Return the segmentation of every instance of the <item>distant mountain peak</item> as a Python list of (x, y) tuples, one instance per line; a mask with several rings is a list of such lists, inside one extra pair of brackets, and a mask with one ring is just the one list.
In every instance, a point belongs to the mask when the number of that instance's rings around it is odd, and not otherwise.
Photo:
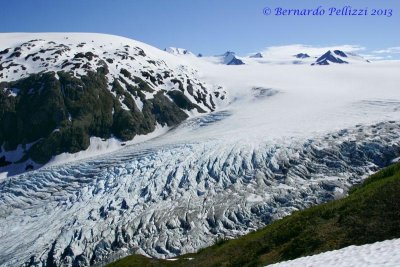
[(231, 51), (227, 50), (229, 51), (227, 51), (221, 56), (226, 57), (230, 56), (234, 56), (237, 54), (235, 52)]
[(346, 57), (348, 56), (343, 52), (339, 50), (336, 50), (333, 52), (330, 50), (328, 51), (317, 59), (316, 62), (311, 65), (330, 65), (331, 63), (342, 64), (346, 64), (350, 63), (346, 61), (342, 59), (341, 58), (343, 54), (345, 58)]
[(293, 56), (297, 58), (300, 59), (310, 58), (310, 56), (306, 53), (300, 53)]
[(255, 54), (250, 56), (250, 58), (263, 58), (263, 57), (262, 53), (259, 52)]
[(227, 51), (222, 55), (223, 59), (223, 63), (227, 65), (241, 65), (245, 64), (241, 59), (237, 58), (235, 52), (229, 51)]
[(168, 47), (163, 50), (171, 54), (178, 55), (194, 55), (193, 53), (186, 49), (182, 48), (172, 47)]

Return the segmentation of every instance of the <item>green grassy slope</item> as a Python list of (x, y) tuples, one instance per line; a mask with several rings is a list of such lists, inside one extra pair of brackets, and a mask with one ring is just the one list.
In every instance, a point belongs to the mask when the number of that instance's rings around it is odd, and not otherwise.
[[(368, 178), (363, 184), (353, 189), (348, 197), (300, 211), (273, 223), (260, 230), (237, 239), (219, 242), (213, 246), (204, 249), (194, 254), (183, 255), (176, 261), (170, 261), (151, 259), (138, 255), (132, 255), (109, 265), (110, 267), (143, 266), (259, 266), (341, 248), (351, 245), (360, 245), (400, 237), (400, 162), (384, 169)], [(190, 261), (185, 258), (195, 258)]]

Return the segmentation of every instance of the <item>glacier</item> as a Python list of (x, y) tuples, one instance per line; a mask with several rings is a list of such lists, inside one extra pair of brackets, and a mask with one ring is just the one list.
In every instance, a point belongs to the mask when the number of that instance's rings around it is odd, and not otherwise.
[[(364, 176), (387, 164), (400, 154), (400, 123), (387, 122), (344, 130), (316, 138), (275, 143), (270, 142), (257, 144), (224, 142), (213, 140), (199, 142), (167, 143), (168, 136), (128, 147), (120, 151), (94, 159), (45, 168), (3, 180), (0, 185), (0, 219), (1, 247), (0, 264), (6, 266), (22, 265), (22, 260), (29, 266), (85, 266), (104, 263), (132, 253), (137, 253), (157, 257), (171, 257), (213, 244), (217, 238), (232, 238), (247, 233), (295, 211), (345, 195), (349, 187), (362, 181)], [(227, 114), (214, 114), (195, 121), (188, 121), (182, 128), (210, 127)], [(169, 136), (175, 138), (174, 132), (168, 132)]]
[(212, 244), (221, 238), (232, 238), (248, 233), (297, 210), (345, 196), (350, 187), (361, 182), (368, 175), (387, 165), (400, 156), (400, 101), (398, 68), (400, 63), (395, 61), (323, 66), (276, 64), (265, 64), (248, 60), (245, 65), (232, 66), (216, 64), (214, 59), (184, 55), (167, 55), (196, 69), (199, 81), (226, 90), (226, 100), (218, 105), (215, 111), (205, 114), (194, 114), (186, 121), (164, 133), (142, 142), (127, 145), (113, 152), (73, 162), (60, 161), (31, 172), (5, 178), (0, 183), (0, 266), (100, 266), (129, 254), (138, 253), (152, 257), (167, 258), (193, 251)]

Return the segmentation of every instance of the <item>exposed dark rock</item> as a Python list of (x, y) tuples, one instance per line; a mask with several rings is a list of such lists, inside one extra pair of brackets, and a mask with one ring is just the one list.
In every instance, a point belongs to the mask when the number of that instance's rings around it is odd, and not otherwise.
[(242, 65), (245, 63), (241, 60), (236, 58), (234, 58), (229, 62), (228, 61), (227, 65)]
[[(96, 72), (90, 72), (79, 79), (66, 72), (57, 72), (59, 79), (55, 78), (55, 72), (34, 74), (24, 79), (9, 83), (1, 83), (0, 88), (18, 88), (20, 93), (15, 97), (9, 97), (7, 91), (0, 90), (0, 143), (3, 143), (6, 150), (14, 150), (20, 144), (25, 144), (36, 142), (27, 152), (36, 163), (45, 163), (53, 156), (65, 152), (74, 153), (85, 149), (90, 145), (90, 136), (96, 136), (107, 139), (113, 135), (123, 140), (129, 140), (138, 134), (146, 134), (153, 131), (157, 122), (163, 125), (174, 126), (189, 117), (180, 108), (190, 110), (195, 108), (200, 112), (204, 112), (201, 108), (191, 102), (183, 95), (172, 93), (172, 101), (165, 96), (165, 92), (161, 91), (155, 95), (153, 99), (146, 100), (140, 91), (154, 91), (146, 82), (137, 77), (132, 77), (128, 71), (121, 70), (122, 74), (138, 83), (138, 87), (129, 86), (129, 91), (124, 90), (116, 80), (112, 90), (120, 97), (125, 98), (122, 102), (129, 110), (123, 109), (117, 98), (109, 92), (104, 68)], [(131, 95), (139, 95), (144, 103), (142, 113), (137, 107)], [(4, 166), (10, 163), (2, 158), (0, 164)], [(77, 56), (87, 58), (93, 55), (86, 53)]]
[(311, 64), (314, 65), (330, 65), (330, 63), (344, 64), (348, 64), (348, 62), (343, 60), (339, 57), (335, 56), (331, 51), (329, 51), (327, 52), (316, 60), (316, 63)]
[(297, 58), (302, 59), (309, 58), (310, 56), (306, 53), (300, 53), (294, 56)]
[(343, 51), (339, 50), (334, 50), (334, 53), (339, 56), (342, 57), (347, 57), (347, 56)]
[(5, 49), (1, 51), (0, 50), (0, 55), (3, 55), (8, 53), (10, 49), (11, 48), (6, 48), (8, 49)]
[(176, 104), (179, 107), (183, 109), (187, 110), (198, 109), (196, 110), (200, 113), (205, 113), (205, 111), (198, 106), (199, 105), (194, 104), (180, 91), (176, 90), (172, 90), (167, 93), (173, 100)]
[(250, 58), (263, 58), (263, 55), (261, 53), (257, 53), (255, 54), (250, 56)]
[(7, 161), (5, 156), (1, 156), (3, 157), (0, 157), (0, 167), (3, 167), (8, 165), (12, 163), (8, 161)]

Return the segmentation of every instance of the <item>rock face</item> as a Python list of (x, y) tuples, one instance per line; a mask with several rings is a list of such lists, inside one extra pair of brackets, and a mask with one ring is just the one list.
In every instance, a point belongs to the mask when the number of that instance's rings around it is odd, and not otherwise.
[(300, 53), (298, 54), (293, 57), (300, 59), (310, 58), (310, 56), (306, 53)]
[(329, 51), (327, 52), (317, 59), (316, 62), (311, 65), (329, 65), (333, 63), (340, 64), (347, 64), (349, 63), (341, 58), (343, 57), (347, 57), (345, 53), (341, 51), (337, 50), (333, 51), (335, 52)]
[[(231, 144), (219, 141), (165, 145), (145, 144), (96, 159), (27, 173), (0, 182), (0, 266), (86, 266), (104, 263), (134, 252), (157, 257), (173, 256), (187, 252), (191, 252), (215, 242), (219, 238), (229, 238), (247, 233), (297, 210), (341, 196), (353, 185), (360, 182), (364, 175), (386, 165), (400, 154), (400, 124), (388, 122), (369, 126), (361, 126), (325, 135), (315, 139), (300, 140), (286, 144), (266, 143), (253, 147), (246, 144)], [(198, 127), (206, 127), (227, 114), (210, 114), (205, 117), (186, 122), (181, 126), (198, 124)]]
[(250, 56), (250, 58), (263, 58), (263, 55), (261, 53), (257, 53), (255, 54)]
[(338, 56), (343, 57), (345, 58), (348, 57), (346, 53), (340, 50), (335, 50), (333, 51), (334, 53), (335, 54)]
[(222, 56), (223, 63), (227, 65), (243, 65), (244, 63), (241, 59), (237, 58), (235, 53), (230, 51), (226, 51)]
[(79, 38), (54, 36), (50, 35), (46, 38), (21, 42), (0, 52), (0, 129), (0, 152), (22, 150), (21, 157), (12, 161), (5, 156), (1, 162), (1, 166), (25, 162), (27, 168), (35, 163), (44, 164), (53, 156), (65, 152), (74, 153), (86, 149), (89, 145), (89, 139), (94, 136), (104, 138), (116, 137), (123, 141), (132, 139), (137, 135), (144, 135), (153, 132), (156, 126), (174, 126), (186, 119), (192, 111), (201, 113), (213, 111), (218, 101), (224, 94), (221, 90), (200, 81), (197, 77), (196, 71), (175, 63), (168, 57), (164, 60), (163, 52), (148, 46), (142, 48), (140, 43), (116, 37), (96, 39), (90, 42), (82, 42)]

